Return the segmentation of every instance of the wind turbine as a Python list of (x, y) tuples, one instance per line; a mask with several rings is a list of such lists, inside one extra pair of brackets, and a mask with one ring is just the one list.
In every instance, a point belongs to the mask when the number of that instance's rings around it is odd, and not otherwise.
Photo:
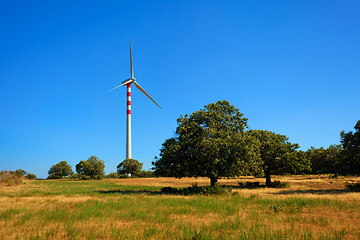
[(161, 108), (149, 95), (136, 81), (134, 77), (133, 70), (132, 57), (131, 38), (130, 39), (130, 70), (131, 78), (129, 78), (125, 80), (119, 85), (112, 89), (106, 92), (109, 92), (118, 88), (122, 86), (127, 86), (127, 113), (126, 111), (127, 117), (127, 122), (126, 141), (126, 159), (132, 158), (131, 149), (131, 84), (134, 83), (136, 87), (155, 103), (159, 108)]

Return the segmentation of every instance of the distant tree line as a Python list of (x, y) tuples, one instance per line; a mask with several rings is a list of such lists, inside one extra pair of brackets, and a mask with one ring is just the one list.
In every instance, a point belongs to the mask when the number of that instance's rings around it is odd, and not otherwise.
[(360, 119), (354, 127), (356, 132), (351, 131), (347, 132), (344, 131), (340, 132), (340, 138), (341, 136), (340, 144), (336, 145), (331, 145), (327, 148), (316, 148), (312, 147), (306, 152), (311, 162), (312, 166), (312, 173), (317, 174), (321, 174), (328, 173), (326, 174), (345, 175), (360, 175)]
[(111, 173), (105, 176), (105, 165), (104, 161), (100, 159), (96, 156), (91, 156), (86, 160), (82, 160), (75, 166), (76, 174), (70, 165), (66, 161), (62, 161), (54, 165), (49, 169), (48, 174), (49, 174), (48, 179), (58, 179), (67, 178), (85, 180), (92, 179), (99, 180), (103, 178), (114, 178), (137, 177), (153, 177), (153, 171), (148, 171), (142, 170), (143, 164), (138, 161), (134, 159), (126, 159), (120, 163), (117, 168), (117, 172)]
[(248, 119), (243, 117), (242, 112), (226, 101), (219, 101), (205, 106), (204, 108), (189, 115), (181, 116), (177, 119), (176, 135), (163, 143), (159, 157), (155, 157), (153, 168), (155, 176), (188, 177), (209, 177), (211, 185), (215, 185), (219, 178), (245, 175), (266, 176), (266, 186), (272, 186), (271, 175), (276, 174), (327, 173), (344, 174), (360, 174), (360, 121), (355, 125), (356, 132), (341, 132), (341, 145), (333, 145), (326, 149), (318, 149), (312, 148), (305, 152), (299, 149), (299, 144), (290, 142), (286, 136), (265, 130), (249, 130), (247, 123)]

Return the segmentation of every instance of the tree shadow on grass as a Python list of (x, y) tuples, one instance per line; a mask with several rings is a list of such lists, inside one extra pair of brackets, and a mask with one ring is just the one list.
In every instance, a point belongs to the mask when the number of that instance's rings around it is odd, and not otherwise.
[(238, 185), (236, 186), (230, 186), (234, 189), (255, 189), (266, 188), (266, 185), (264, 184), (259, 183), (261, 182), (253, 182), (247, 181), (249, 182), (238, 182)]
[(334, 189), (316, 190), (311, 189), (307, 190), (284, 190), (279, 192), (273, 193), (270, 194), (277, 195), (283, 195), (302, 194), (308, 194), (321, 195), (325, 195), (330, 194), (336, 195), (348, 193), (355, 192), (348, 189)]
[(245, 189), (263, 189), (267, 187), (264, 185), (260, 185), (258, 186), (230, 186), (234, 189), (240, 189), (238, 190)]
[(94, 191), (101, 194), (113, 194), (130, 195), (142, 194), (153, 195), (161, 195), (161, 192), (159, 191), (140, 190), (113, 190), (105, 191), (107, 190), (103, 190), (99, 191)]

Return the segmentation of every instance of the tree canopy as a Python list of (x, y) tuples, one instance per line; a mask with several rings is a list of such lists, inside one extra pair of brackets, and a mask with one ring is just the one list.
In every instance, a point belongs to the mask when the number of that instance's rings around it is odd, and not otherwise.
[(138, 161), (137, 160), (128, 158), (121, 162), (117, 167), (117, 173), (120, 174), (131, 174), (131, 176), (136, 176), (140, 174), (141, 174), (143, 164)]
[(22, 169), (17, 169), (16, 171), (15, 169), (15, 174), (22, 176), (21, 175), (25, 176), (27, 173), (28, 172)]
[(343, 131), (340, 133), (341, 137), (341, 143), (343, 147), (342, 166), (341, 166), (343, 174), (351, 174), (360, 175), (360, 121), (359, 119), (354, 127), (356, 131), (355, 132), (349, 131), (351, 132), (346, 133)]
[(248, 174), (259, 170), (257, 143), (256, 139), (246, 134), (244, 130), (247, 126), (247, 118), (244, 118), (241, 112), (227, 101), (219, 101), (216, 103), (212, 103), (199, 110), (190, 115), (180, 116), (177, 120), (178, 126), (176, 130), (176, 137), (168, 139), (164, 142), (160, 151), (160, 157), (153, 162), (155, 175), (182, 177), (209, 177), (212, 185), (214, 185), (220, 177), (230, 177), (243, 174)]
[(37, 176), (35, 174), (29, 173), (24, 177), (30, 180), (36, 180), (37, 178)]
[(47, 177), (50, 179), (61, 179), (61, 178), (69, 176), (73, 174), (73, 171), (70, 165), (65, 161), (62, 161), (52, 166), (48, 172), (49, 176)]
[(342, 146), (340, 145), (331, 145), (327, 148), (322, 148), (324, 147), (316, 148), (312, 147), (306, 151), (308, 157), (311, 162), (312, 172), (312, 173), (317, 174), (327, 174), (331, 173), (335, 174), (339, 173), (339, 168), (341, 165)]
[(80, 161), (79, 164), (76, 165), (76, 172), (80, 175), (86, 178), (87, 177), (93, 179), (101, 179), (104, 175), (105, 174), (104, 170), (105, 166), (104, 161), (95, 156), (91, 156), (88, 160), (84, 161), (85, 160)]
[(301, 151), (296, 151), (299, 147), (299, 145), (290, 143), (285, 135), (281, 135), (270, 131), (264, 130), (248, 130), (247, 134), (254, 137), (259, 140), (260, 146), (260, 153), (261, 165), (265, 174), (266, 180), (266, 185), (269, 186), (271, 185), (271, 174), (298, 173), (310, 170), (310, 162), (306, 155), (306, 153)]

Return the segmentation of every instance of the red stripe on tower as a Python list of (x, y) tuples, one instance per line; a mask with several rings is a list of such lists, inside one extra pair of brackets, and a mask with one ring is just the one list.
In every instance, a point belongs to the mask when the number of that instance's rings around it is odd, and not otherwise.
[(131, 84), (127, 84), (127, 115), (131, 115)]

